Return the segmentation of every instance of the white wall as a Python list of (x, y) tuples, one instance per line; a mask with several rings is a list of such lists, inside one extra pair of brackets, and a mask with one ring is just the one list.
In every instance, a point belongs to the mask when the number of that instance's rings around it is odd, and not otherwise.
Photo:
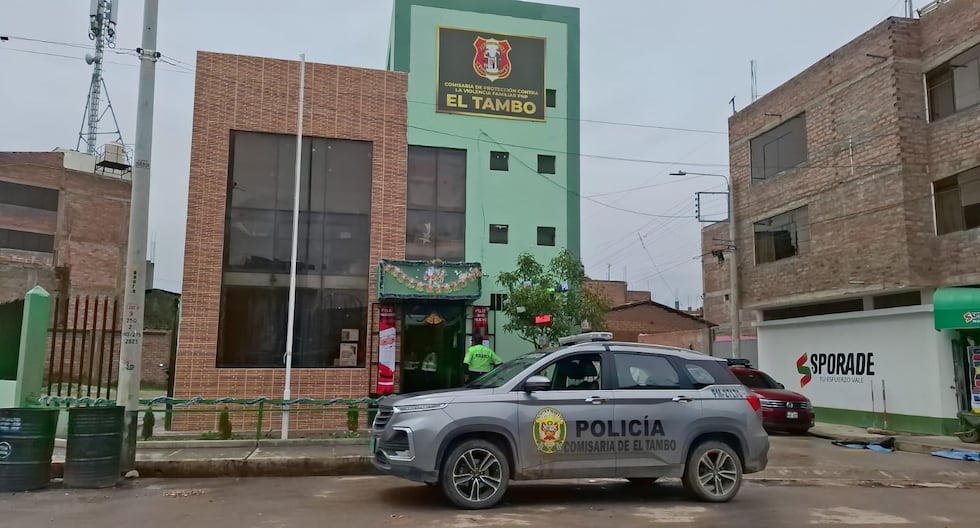
[[(789, 388), (810, 398), (814, 406), (852, 410), (882, 412), (882, 380), (885, 384), (888, 413), (947, 418), (955, 418), (957, 409), (954, 389), (951, 341), (951, 334), (934, 331), (932, 305), (926, 305), (758, 323), (759, 367)], [(797, 360), (806, 353), (806, 367), (812, 368), (811, 361), (813, 354), (873, 354), (873, 375), (828, 376), (827, 372), (811, 374), (813, 380), (801, 388), (802, 374), (797, 371)]]

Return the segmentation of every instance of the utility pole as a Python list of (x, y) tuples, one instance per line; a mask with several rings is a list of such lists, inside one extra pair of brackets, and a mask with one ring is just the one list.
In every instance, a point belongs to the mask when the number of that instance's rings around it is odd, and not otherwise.
[[(734, 186), (732, 177), (720, 174), (677, 171), (669, 174), (673, 176), (687, 176), (687, 175), (720, 177), (725, 179), (728, 191), (728, 221), (729, 235), (728, 250), (730, 254), (729, 261), (730, 286), (729, 303), (732, 352), (732, 358), (741, 358), (741, 335), (738, 260), (738, 250), (736, 240), (737, 233), (735, 217)], [(701, 222), (700, 212), (698, 210), (698, 218)]]
[(144, 15), (141, 48), (137, 49), (140, 59), (135, 155), (132, 181), (124, 301), (123, 338), (120, 355), (116, 403), (126, 407), (123, 435), (121, 466), (123, 471), (135, 469), (135, 462), (143, 338), (149, 197), (150, 184), (153, 113), (156, 62), (161, 55), (156, 48), (158, 8), (159, 0), (144, 0)]

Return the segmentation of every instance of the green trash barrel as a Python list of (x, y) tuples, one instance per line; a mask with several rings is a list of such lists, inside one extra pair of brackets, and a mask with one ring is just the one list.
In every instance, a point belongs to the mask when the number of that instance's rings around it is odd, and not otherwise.
[(52, 458), (59, 411), (55, 408), (0, 408), (0, 491), (6, 492), (29, 491), (46, 487), (50, 480)]
[(125, 408), (121, 406), (109, 407), (77, 407), (69, 409), (68, 428), (64, 474), (64, 486), (76, 488), (102, 488), (114, 486), (120, 479), (122, 446)]

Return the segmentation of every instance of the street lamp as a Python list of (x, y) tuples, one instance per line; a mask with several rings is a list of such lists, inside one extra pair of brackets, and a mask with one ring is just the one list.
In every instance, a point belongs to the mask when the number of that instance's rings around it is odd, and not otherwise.
[(669, 174), (673, 176), (685, 176), (690, 175), (719, 177), (725, 179), (728, 190), (728, 218), (730, 243), (733, 256), (730, 260), (729, 268), (730, 276), (730, 318), (732, 346), (732, 358), (741, 358), (741, 338), (739, 292), (738, 272), (737, 265), (738, 259), (737, 255), (736, 232), (733, 184), (731, 178), (721, 174), (690, 172), (680, 170)]

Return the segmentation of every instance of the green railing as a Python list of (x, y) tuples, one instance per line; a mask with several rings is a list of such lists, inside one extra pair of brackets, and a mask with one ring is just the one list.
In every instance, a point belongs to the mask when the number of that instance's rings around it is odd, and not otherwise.
[[(246, 399), (228, 397), (215, 399), (197, 397), (189, 399), (176, 399), (165, 395), (150, 399), (140, 399), (141, 413), (153, 413), (162, 412), (169, 415), (185, 413), (189, 414), (204, 413), (216, 414), (227, 413), (256, 413), (255, 436), (256, 441), (263, 437), (262, 428), (266, 413), (340, 412), (348, 412), (348, 431), (356, 431), (359, 425), (361, 411), (367, 411), (367, 427), (371, 424), (379, 398), (344, 399), (340, 398), (318, 400), (310, 398), (300, 398), (288, 400), (265, 398), (265, 397)], [(50, 407), (105, 406), (116, 406), (116, 400), (102, 398), (45, 396), (38, 399), (38, 404)], [(220, 408), (191, 408), (202, 406), (218, 407)], [(246, 407), (230, 409), (226, 406)]]

